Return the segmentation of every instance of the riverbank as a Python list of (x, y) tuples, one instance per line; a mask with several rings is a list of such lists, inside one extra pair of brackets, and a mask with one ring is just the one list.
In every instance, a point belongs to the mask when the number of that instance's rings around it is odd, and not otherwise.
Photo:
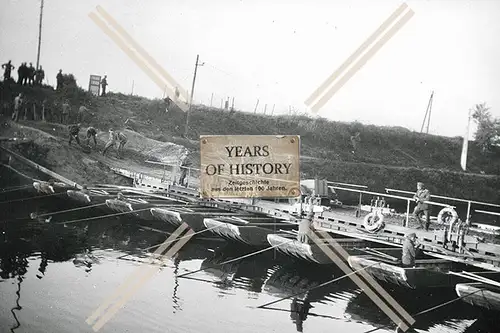
[[(80, 105), (86, 105), (90, 110), (84, 117), (81, 135), (82, 140), (87, 126), (95, 126), (98, 130), (98, 146), (102, 149), (106, 141), (108, 129), (123, 130), (129, 138), (123, 160), (116, 159), (113, 151), (105, 158), (97, 152), (85, 153), (77, 148), (68, 146), (67, 126), (52, 122), (22, 121), (15, 125), (5, 116), (1, 130), (1, 136), (17, 136), (26, 137), (30, 143), (8, 143), (13, 149), (70, 179), (88, 182), (115, 182), (119, 179), (108, 167), (129, 168), (161, 175), (161, 167), (143, 162), (147, 159), (167, 163), (177, 163), (183, 151), (188, 150), (194, 167), (199, 166), (199, 144), (196, 139), (199, 135), (276, 134), (299, 134), (301, 138), (301, 173), (307, 178), (317, 177), (340, 182), (366, 185), (373, 191), (384, 192), (385, 188), (403, 189), (413, 191), (417, 181), (424, 181), (433, 194), (492, 202), (500, 200), (500, 178), (497, 171), (500, 153), (495, 152), (487, 156), (481, 154), (473, 142), (470, 143), (468, 172), (462, 172), (459, 165), (462, 138), (449, 138), (412, 132), (402, 128), (394, 128), (367, 126), (356, 123), (342, 123), (296, 115), (284, 116), (274, 116), (224, 110), (195, 105), (190, 115), (188, 138), (183, 138), (186, 114), (175, 106), (166, 109), (164, 100), (150, 100), (142, 97), (111, 93), (104, 97), (95, 97), (78, 88), (56, 92), (49, 87), (40, 88), (12, 86), (8, 88), (0, 84), (3, 99), (22, 91), (33, 96), (48, 96), (52, 101), (67, 95), (72, 106), (70, 120), (76, 123), (76, 114)], [(356, 152), (352, 152), (350, 137), (354, 132), (360, 132), (360, 140)], [(356, 200), (347, 194), (343, 200)]]

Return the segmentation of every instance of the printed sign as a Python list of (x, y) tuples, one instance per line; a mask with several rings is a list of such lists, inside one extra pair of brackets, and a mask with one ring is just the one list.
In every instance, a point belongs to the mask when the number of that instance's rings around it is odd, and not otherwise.
[(99, 95), (100, 88), (101, 76), (95, 75), (90, 75), (89, 84), (89, 92), (93, 93), (95, 95)]
[(201, 170), (200, 184), (202, 198), (235, 198), (266, 197), (270, 198), (277, 197), (300, 197), (300, 136), (295, 135), (291, 136), (283, 135), (246, 135), (212, 136), (200, 136)]

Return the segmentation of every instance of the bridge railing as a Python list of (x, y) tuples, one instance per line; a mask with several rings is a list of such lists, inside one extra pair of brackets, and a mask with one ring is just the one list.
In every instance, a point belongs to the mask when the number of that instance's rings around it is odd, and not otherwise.
[[(375, 192), (365, 190), (353, 189), (343, 187), (335, 186), (329, 186), (336, 190), (340, 190), (359, 193), (360, 195), (360, 203), (363, 194), (382, 196), (395, 199), (403, 200), (407, 202), (407, 206), (405, 223), (405, 227), (408, 227), (410, 214), (410, 203), (416, 201), (412, 198), (394, 195)], [(457, 208), (454, 206), (437, 202), (429, 201), (424, 202), (428, 204), (442, 207), (446, 207)]]
[[(470, 225), (471, 221), (470, 220), (472, 208), (472, 205), (484, 206), (500, 208), (500, 205), (491, 203), (477, 201), (473, 200), (457, 198), (437, 195), (432, 195), (431, 193), (431, 198), (441, 199), (446, 200), (458, 202), (467, 203), (467, 210), (466, 223)], [(388, 193), (392, 192), (406, 194), (414, 194), (414, 192), (407, 191), (403, 190), (392, 189), (386, 188), (386, 192)], [(492, 215), (500, 216), (500, 214), (496, 212), (487, 211), (481, 210), (475, 210), (475, 212), (480, 213)]]
[[(168, 163), (152, 161), (147, 160), (144, 162), (148, 163), (163, 166), (163, 172), (162, 181), (169, 181), (173, 184), (178, 184), (180, 176), (180, 170), (187, 170), (186, 178), (187, 180), (187, 187), (195, 188), (198, 182), (193, 180), (198, 180), (200, 175), (200, 169), (191, 167), (181, 166), (177, 164), (173, 163)], [(169, 167), (168, 173), (167, 172), (167, 167)]]

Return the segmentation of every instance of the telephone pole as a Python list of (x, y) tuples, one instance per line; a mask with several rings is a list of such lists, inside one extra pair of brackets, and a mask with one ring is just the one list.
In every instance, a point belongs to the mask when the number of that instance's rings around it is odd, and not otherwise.
[(194, 73), (193, 79), (189, 105), (187, 113), (185, 129), (185, 135), (184, 133), (185, 138), (187, 138), (189, 122), (189, 114), (191, 110), (193, 98), (194, 96), (194, 92), (196, 77), (197, 73), (197, 69), (199, 66), (203, 66), (205, 64), (204, 62), (200, 64), (199, 63), (199, 55), (197, 55)]
[(38, 44), (37, 59), (36, 66), (36, 70), (40, 69), (39, 68), (39, 64), (41, 45), (41, 40), (42, 26), (43, 10), (44, 4), (44, 0), (41, 0), (40, 12), (39, 23), (39, 29)]
[(423, 132), (426, 121), (427, 121), (426, 131), (427, 135), (429, 133), (429, 129), (430, 123), (432, 106), (434, 91), (432, 91), (428, 104), (427, 108), (422, 125), (421, 129), (421, 133)]

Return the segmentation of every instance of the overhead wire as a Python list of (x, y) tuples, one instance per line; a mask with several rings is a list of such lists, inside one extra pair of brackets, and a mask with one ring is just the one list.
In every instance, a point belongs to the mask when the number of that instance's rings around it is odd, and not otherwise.
[(60, 214), (63, 213), (76, 211), (90, 208), (106, 205), (106, 203), (98, 203), (100, 204), (88, 205), (90, 206), (79, 207), (71, 209), (64, 210), (47, 213), (41, 214), (36, 214), (35, 217), (42, 217)]
[(85, 218), (74, 220), (63, 222), (59, 222), (53, 224), (66, 224), (79, 222), (83, 221), (87, 221), (100, 219), (110, 217), (118, 216), (135, 213), (149, 210), (149, 208), (145, 208), (143, 209), (134, 210), (127, 212), (123, 212), (111, 214), (103, 215), (95, 217)]
[(34, 186), (30, 184), (29, 185), (15, 186), (6, 188), (1, 190), (0, 193), (0, 194), (12, 192), (26, 189), (31, 188)]
[(18, 199), (4, 201), (0, 202), (0, 204), (10, 203), (15, 202), (24, 201), (28, 200), (37, 199), (54, 196), (62, 195), (66, 195), (65, 191), (60, 193), (46, 194), (44, 195), (31, 197)]

